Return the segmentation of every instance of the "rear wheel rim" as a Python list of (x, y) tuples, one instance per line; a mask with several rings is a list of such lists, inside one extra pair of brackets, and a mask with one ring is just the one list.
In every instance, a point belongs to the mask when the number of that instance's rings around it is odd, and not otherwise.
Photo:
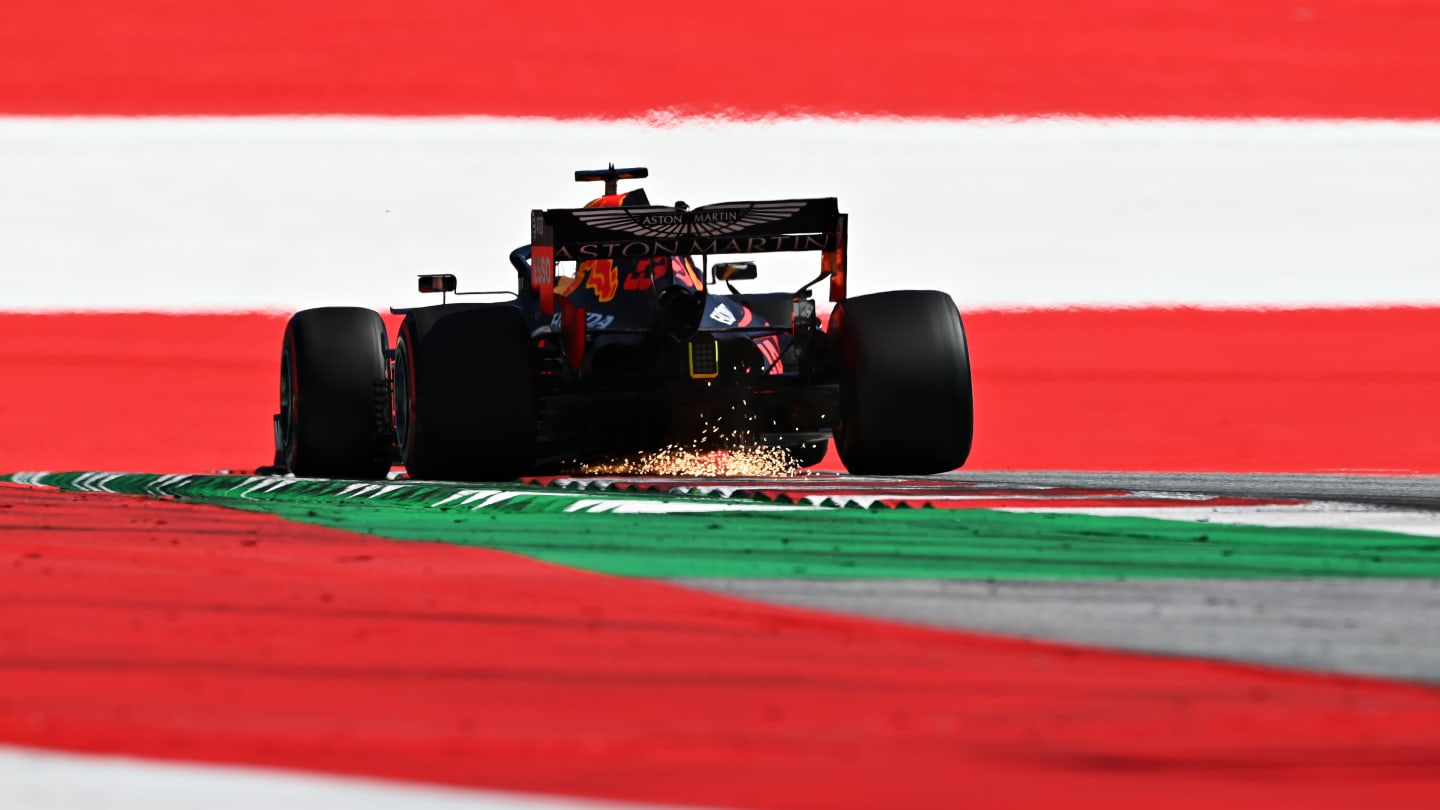
[(280, 444), (282, 453), (288, 458), (291, 454), (291, 449), (294, 439), (296, 410), (294, 398), (293, 369), (292, 353), (288, 340), (282, 352), (279, 413), (280, 417)]
[(408, 367), (408, 347), (403, 339), (398, 341), (394, 365), (393, 408), (395, 419), (396, 439), (402, 460), (409, 458), (409, 429), (411, 421), (410, 402), (410, 371)]

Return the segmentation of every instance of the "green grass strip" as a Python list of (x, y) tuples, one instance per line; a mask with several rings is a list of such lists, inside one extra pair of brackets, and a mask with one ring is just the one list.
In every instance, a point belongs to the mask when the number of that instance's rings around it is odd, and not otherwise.
[(1140, 518), (1005, 512), (975, 509), (768, 509), (746, 502), (750, 510), (668, 514), (618, 513), (612, 508), (704, 508), (702, 504), (731, 505), (708, 498), (557, 491), (522, 485), (468, 486), (398, 482), (384, 484), (211, 476), (169, 476), (66, 473), (12, 476), (16, 480), (70, 489), (175, 496), (185, 500), (269, 512), (294, 520), (390, 538), (433, 541), (500, 549), (562, 564), (612, 574), (646, 577), (1060, 579), (1338, 577), (1440, 577), (1440, 539), (1377, 531), (1254, 527)]

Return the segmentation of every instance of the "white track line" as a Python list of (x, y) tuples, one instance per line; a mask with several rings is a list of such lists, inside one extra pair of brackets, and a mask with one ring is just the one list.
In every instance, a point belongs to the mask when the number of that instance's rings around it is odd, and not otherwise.
[(197, 810), (313, 810), (317, 808), (344, 808), (348, 810), (635, 810), (656, 806), (389, 782), (375, 779), (331, 776), (247, 767), (182, 764), (121, 757), (87, 755), (0, 746), (0, 805), (7, 810)]
[(1047, 507), (1034, 509), (1008, 507), (998, 511), (1029, 513), (1070, 514), (1117, 518), (1126, 517), (1150, 518), (1173, 521), (1289, 528), (1366, 530), (1390, 532), (1440, 538), (1440, 520), (1435, 512), (1395, 509), (1349, 504), (1315, 502), (1301, 505), (1158, 507), (1129, 507), (1121, 506), (1088, 508)]
[[(505, 256), (528, 238), (530, 208), (578, 206), (596, 191), (573, 183), (572, 170), (614, 163), (649, 165), (651, 201), (702, 203), (766, 197), (837, 196), (851, 217), (851, 293), (923, 287), (950, 291), (962, 308), (1161, 305), (1236, 306), (1440, 304), (1440, 240), (1434, 239), (1434, 212), (1440, 209), (1440, 123), (1057, 119), (937, 121), (882, 119), (675, 124), (478, 118), (0, 118), (0, 223), (0, 306), (8, 309), (287, 310), (322, 304), (399, 305), (430, 303), (414, 291), (414, 273), (457, 273), (463, 290), (513, 290), (516, 278)], [(817, 257), (798, 254), (762, 257), (762, 287), (788, 289), (814, 276)]]

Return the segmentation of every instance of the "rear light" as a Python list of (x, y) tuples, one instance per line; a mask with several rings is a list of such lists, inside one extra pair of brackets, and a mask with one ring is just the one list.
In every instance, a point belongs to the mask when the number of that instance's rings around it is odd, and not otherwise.
[(693, 379), (713, 379), (719, 376), (719, 345), (714, 336), (707, 333), (698, 333), (688, 343), (689, 365), (689, 376)]

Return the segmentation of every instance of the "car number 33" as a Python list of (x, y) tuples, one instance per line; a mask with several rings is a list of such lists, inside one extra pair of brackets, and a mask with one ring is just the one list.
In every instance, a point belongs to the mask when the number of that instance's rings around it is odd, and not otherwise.
[[(613, 323), (615, 316), (598, 313), (587, 313), (586, 320), (586, 326), (587, 330), (595, 330), (607, 328)], [(552, 318), (550, 324), (553, 329), (560, 329), (561, 325), (561, 315), (557, 312)]]

